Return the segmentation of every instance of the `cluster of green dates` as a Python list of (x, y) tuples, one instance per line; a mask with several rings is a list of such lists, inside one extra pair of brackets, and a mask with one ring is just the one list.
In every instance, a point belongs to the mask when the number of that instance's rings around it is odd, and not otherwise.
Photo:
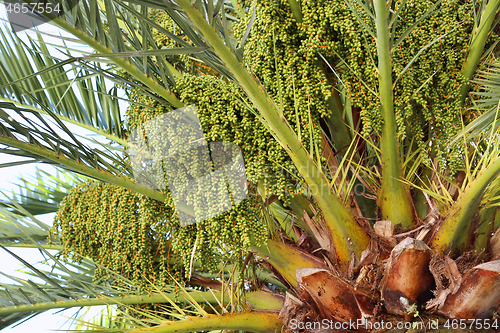
[[(325, 102), (334, 88), (351, 101), (351, 106), (359, 108), (362, 126), (358, 128), (362, 137), (381, 133), (382, 119), (378, 94), (377, 48), (375, 37), (376, 31), (373, 20), (356, 1), (332, 0), (319, 1), (313, 0), (300, 0), (302, 22), (298, 24), (286, 0), (279, 5), (273, 1), (257, 1), (255, 22), (245, 48), (245, 65), (264, 85), (278, 105), (283, 105), (285, 117), (299, 130), (299, 123), (294, 121), (294, 113), (298, 112), (300, 118), (307, 117), (310, 111), (316, 125), (319, 117), (328, 117)], [(394, 99), (398, 138), (403, 145), (415, 144), (420, 149), (424, 161), (428, 163), (430, 155), (437, 157), (442, 168), (449, 168), (453, 174), (462, 158), (460, 145), (449, 148), (446, 143), (461, 129), (460, 88), (466, 79), (461, 74), (474, 24), (473, 1), (459, 1), (445, 0), (435, 7), (436, 1), (391, 1), (392, 14), (397, 11), (399, 18), (391, 29), (393, 48), (391, 54), (394, 89)], [(408, 35), (406, 30), (423, 17)], [(316, 61), (321, 60), (325, 76)], [(429, 143), (432, 138), (433, 152), (429, 151)], [(248, 24), (248, 20), (242, 24), (241, 31)], [(346, 114), (352, 111), (345, 109)]]
[[(392, 46), (391, 56), (394, 88), (393, 93), (399, 142), (408, 145), (414, 143), (420, 148), (424, 163), (429, 161), (429, 156), (437, 157), (441, 168), (450, 170), (453, 175), (463, 158), (462, 146), (448, 147), (449, 140), (461, 130), (463, 109), (460, 104), (460, 88), (466, 81), (461, 72), (466, 57), (474, 26), (474, 10), (479, 10), (477, 2), (444, 0), (437, 5), (435, 1), (391, 1), (392, 14), (397, 12), (399, 16), (395, 27), (390, 26)], [(362, 135), (366, 136), (371, 132), (380, 133), (382, 121), (380, 111), (380, 102), (376, 94), (378, 82), (377, 71), (377, 47), (375, 39), (364, 27), (369, 27), (375, 32), (372, 22), (360, 8), (353, 5), (354, 1), (333, 0), (321, 2), (307, 0), (301, 2), (304, 19), (302, 26), (302, 33), (309, 38), (304, 45), (304, 52), (320, 52), (334, 66), (353, 105), (361, 108), (361, 117), (363, 121)], [(491, 46), (496, 38), (490, 38), (485, 50)], [(408, 35), (406, 31), (419, 21)], [(357, 18), (353, 13), (352, 7), (357, 8)], [(433, 147), (431, 152), (429, 146), (430, 141)]]
[[(259, 205), (256, 196), (251, 195), (237, 207), (222, 215), (184, 227), (180, 227), (174, 205), (160, 202), (115, 185), (92, 180), (75, 187), (62, 202), (57, 214), (51, 231), (65, 247), (66, 254), (76, 260), (86, 257), (95, 261), (98, 265), (95, 278), (113, 279), (109, 270), (122, 275), (144, 290), (149, 290), (173, 283), (173, 279), (182, 282), (190, 273), (191, 256), (197, 264), (195, 268), (215, 272), (222, 256), (233, 254), (232, 258), (237, 264), (243, 259), (241, 249), (248, 247), (252, 236), (257, 243), (263, 244), (265, 240), (265, 231), (257, 215), (249, 219), (249, 214), (257, 214)], [(193, 253), (195, 245), (197, 250)]]
[(65, 253), (80, 261), (82, 257), (91, 258), (99, 265), (95, 275), (96, 279), (104, 278), (108, 279), (112, 278), (107, 269), (120, 274), (136, 283), (142, 288), (146, 288), (151, 283), (160, 286), (170, 280), (169, 274), (177, 278), (181, 277), (182, 267), (178, 254), (171, 250), (171, 239), (175, 224), (169, 223), (174, 213), (173, 209), (157, 201), (115, 185), (92, 180), (82, 184), (71, 191), (61, 204), (56, 216), (52, 231), (65, 247)]

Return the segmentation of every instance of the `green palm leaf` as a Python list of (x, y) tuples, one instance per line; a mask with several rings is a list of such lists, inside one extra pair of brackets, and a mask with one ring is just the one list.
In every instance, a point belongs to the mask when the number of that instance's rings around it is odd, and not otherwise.
[[(158, 191), (136, 184), (133, 180), (133, 170), (123, 157), (114, 152), (106, 152), (102, 150), (89, 148), (79, 140), (75, 136), (62, 122), (59, 118), (48, 109), (44, 110), (57, 125), (49, 125), (48, 120), (37, 112), (19, 107), (10, 103), (0, 103), (0, 142), (10, 148), (0, 148), (0, 152), (26, 157), (30, 157), (47, 163), (59, 165), (64, 168), (90, 177), (122, 186), (143, 194), (157, 200), (164, 201), (166, 196)], [(70, 139), (66, 140), (59, 133), (67, 135)], [(23, 123), (16, 120), (12, 116), (21, 118)], [(60, 132), (56, 132), (53, 128), (59, 128)]]
[(55, 175), (41, 169), (36, 168), (34, 176), (27, 179), (21, 177), (16, 189), (13, 189), (9, 200), (0, 200), (0, 207), (10, 207), (8, 201), (14, 201), (25, 210), (32, 215), (46, 214), (56, 212), (60, 203), (72, 188), (87, 180), (86, 178), (66, 171), (57, 169)]
[(474, 118), (474, 120), (465, 126), (463, 130), (450, 142), (450, 146), (465, 136), (476, 137), (481, 133), (485, 131), (490, 131), (495, 132), (500, 124), (498, 113), (498, 108), (500, 104), (500, 61), (492, 60), (486, 64), (486, 69), (478, 71), (478, 78), (472, 81), (474, 84), (478, 85), (478, 89), (470, 94), (479, 97), (472, 109), (470, 110), (476, 110), (475, 113), (481, 110), (484, 112), (479, 116)]
[[(24, 216), (8, 210), (4, 208), (0, 208), (0, 244), (7, 246), (16, 247), (20, 246), (25, 247), (36, 247), (35, 243), (43, 244), (48, 246), (48, 241), (49, 227), (41, 222), (28, 219)], [(16, 207), (10, 206), (11, 209)]]
[(41, 34), (39, 34), (37, 41), (30, 39), (29, 46), (11, 32), (0, 28), (0, 83), (0, 101), (10, 102), (45, 113), (44, 107), (51, 107), (52, 111), (65, 120), (106, 136), (113, 140), (124, 138), (124, 130), (118, 103), (118, 96), (107, 87), (108, 83), (88, 68), (83, 67), (71, 60), (64, 62), (52, 56)]
[(0, 283), (0, 329), (27, 317), (44, 312), (51, 309), (78, 308), (86, 306), (105, 305), (119, 305), (157, 303), (168, 303), (176, 297), (180, 297), (180, 301), (185, 301), (190, 297), (200, 302), (207, 300), (217, 303), (216, 297), (221, 293), (215, 293), (191, 291), (184, 295), (175, 293), (175, 285), (168, 287), (162, 292), (148, 295), (144, 294), (129, 281), (118, 275), (113, 274), (115, 280), (122, 281), (131, 287), (127, 290), (112, 287), (113, 281), (93, 281), (93, 275), (95, 267), (92, 262), (85, 260), (78, 264), (71, 264), (50, 254), (41, 248), (47, 258), (47, 263), (43, 264), (44, 268), (38, 268), (30, 264), (0, 244), (1, 248), (20, 261), (26, 267), (25, 278), (2, 274), (13, 282), (11, 283)]

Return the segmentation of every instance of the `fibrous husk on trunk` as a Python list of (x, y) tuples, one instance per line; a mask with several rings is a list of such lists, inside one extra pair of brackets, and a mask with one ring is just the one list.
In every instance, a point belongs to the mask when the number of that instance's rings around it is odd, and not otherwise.
[(278, 318), (283, 319), (284, 326), (289, 328), (287, 332), (294, 332), (295, 330), (289, 326), (293, 323), (299, 323), (313, 322), (317, 321), (313, 311), (309, 305), (286, 291), (285, 299)]
[(462, 276), (455, 261), (448, 256), (442, 258), (436, 254), (430, 261), (429, 268), (434, 277), (436, 285), (435, 298), (429, 301), (426, 306), (427, 311), (433, 308), (441, 308), (450, 293), (456, 293), (462, 282)]
[[(370, 229), (369, 232), (371, 239), (367, 248), (361, 253), (361, 257), (356, 267), (349, 269), (345, 275), (349, 280), (357, 275), (357, 285), (362, 278), (365, 276), (360, 277), (367, 268), (371, 270), (374, 268), (373, 265), (378, 266), (382, 265), (380, 259), (383, 261), (388, 258), (392, 250), (396, 244), (396, 241), (394, 237), (394, 228), (392, 222), (386, 220), (382, 220), (376, 222), (373, 228), (370, 227), (369, 222), (365, 229)], [(361, 218), (357, 220), (361, 223)], [(366, 266), (373, 266), (369, 268)]]
[(431, 259), (431, 249), (422, 241), (408, 237), (395, 246), (387, 263), (382, 284), (382, 295), (387, 311), (394, 314), (408, 316), (410, 311), (410, 307), (415, 304), (422, 304), (432, 297), (431, 290), (434, 284), (434, 280), (429, 268), (429, 263)]
[(299, 290), (306, 301), (311, 302), (311, 306), (315, 308), (324, 319), (345, 322), (361, 320), (364, 321), (371, 321), (374, 317), (375, 302), (372, 298), (361, 291), (356, 289), (350, 284), (326, 270), (318, 269), (309, 269), (297, 269), (297, 279), (299, 286)]
[(478, 265), (480, 257), (475, 251), (470, 251), (463, 254), (455, 260), (452, 259), (447, 255), (443, 257), (437, 254), (433, 255), (430, 263), (429, 268), (434, 277), (436, 285), (436, 290), (432, 292), (436, 296), (426, 304), (426, 310), (434, 310), (442, 308), (449, 294), (455, 294), (460, 287), (463, 279), (463, 275), (471, 269)]
[(380, 220), (375, 223), (373, 227), (375, 234), (385, 239), (392, 247), (396, 246), (397, 242), (395, 238), (394, 237), (394, 226), (392, 222), (388, 220)]
[(492, 237), (490, 242), (491, 246), (492, 259), (495, 260), (499, 260), (500, 258), (500, 227), (494, 234), (494, 236)]
[(490, 318), (500, 305), (500, 260), (480, 264), (469, 270), (464, 276), (460, 285), (455, 292), (449, 292), (445, 300), (437, 312), (449, 318), (472, 319), (481, 319)]
[[(308, 213), (305, 210), (303, 213), (303, 220), (311, 231), (323, 250), (326, 252), (327, 256), (332, 263), (336, 265), (336, 258), (335, 251), (330, 231), (326, 225), (324, 220), (320, 217), (309, 217)], [(311, 205), (310, 207), (314, 214), (316, 214), (315, 208)]]

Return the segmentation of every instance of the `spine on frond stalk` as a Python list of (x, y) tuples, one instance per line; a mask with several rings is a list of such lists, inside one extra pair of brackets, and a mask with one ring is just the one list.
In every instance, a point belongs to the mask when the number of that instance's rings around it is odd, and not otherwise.
[(381, 143), (382, 157), (382, 183), (381, 190), (379, 194), (379, 205), (381, 209), (382, 219), (389, 220), (394, 224), (401, 224), (405, 228), (413, 225), (413, 216), (408, 188), (400, 181), (402, 174), (402, 170), (396, 131), (396, 122), (394, 110), (393, 95), (391, 61), (391, 49), (388, 23), (387, 4), (385, 0), (374, 0), (376, 19), (379, 83), (379, 90), (381, 106), (381, 112), (383, 119)]
[[(228, 304), (230, 301), (230, 294), (217, 291), (207, 291), (203, 292), (197, 291), (192, 291), (184, 293), (159, 293), (139, 295), (131, 295), (112, 297), (103, 296), (101, 297), (83, 297), (75, 299), (62, 300), (51, 302), (44, 302), (28, 304), (22, 304), (16, 299), (18, 305), (14, 306), (10, 306), (0, 307), (0, 315), (4, 316), (12, 314), (27, 312), (37, 312), (55, 309), (65, 309), (89, 306), (129, 305), (146, 304), (153, 304), (164, 303), (174, 299), (180, 302), (193, 302), (215, 304)], [(246, 300), (253, 309), (273, 311), (278, 311), (281, 307), (284, 301), (283, 296), (262, 291), (246, 293)]]
[(498, 156), (496, 160), (480, 172), (476, 179), (469, 185), (445, 215), (443, 222), (438, 226), (430, 246), (441, 254), (451, 251), (452, 253), (465, 250), (470, 244), (471, 240), (471, 228), (473, 219), (477, 213), (482, 199), (486, 190), (491, 183), (500, 173), (500, 159)]
[(310, 268), (327, 269), (327, 267), (322, 260), (291, 246), (282, 243), (282, 242), (274, 240), (268, 240), (267, 246), (258, 246), (253, 243), (250, 247), (251, 250), (256, 252), (270, 263), (294, 288), (298, 288), (296, 274), (297, 269), (306, 268)]
[(175, 332), (189, 332), (207, 330), (220, 330), (262, 332), (280, 332), (282, 329), (282, 320), (277, 312), (259, 311), (247, 311), (243, 312), (231, 313), (220, 315), (206, 315), (202, 317), (187, 317), (186, 319), (173, 321), (167, 321), (157, 326), (135, 329), (129, 333), (150, 332), (160, 333)]

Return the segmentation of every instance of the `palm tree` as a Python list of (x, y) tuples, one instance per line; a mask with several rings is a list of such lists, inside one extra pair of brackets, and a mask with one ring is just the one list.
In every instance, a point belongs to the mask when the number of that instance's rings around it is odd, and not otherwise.
[[(497, 328), (499, 244), (497, 209), (499, 162), (496, 118), (499, 106), (495, 30), (499, 0), (476, 2), (338, 1), (266, 1), (250, 4), (243, 1), (129, 1), (82, 1), (59, 17), (45, 13), (56, 24), (96, 51), (76, 58), (64, 44), (68, 59), (53, 59), (41, 37), (27, 46), (12, 35), (2, 35), (0, 138), (4, 152), (32, 158), (93, 178), (72, 189), (60, 204), (53, 232), (24, 228), (32, 206), (12, 203), (5, 210), (16, 229), (5, 236), (44, 249), (49, 233), (65, 255), (97, 268), (77, 276), (56, 257), (51, 258), (67, 274), (55, 280), (48, 272), (36, 271), (48, 284), (23, 281), (3, 287), (0, 314), (10, 321), (47, 309), (99, 304), (159, 304), (160, 313), (150, 305), (122, 317), (122, 331), (185, 332), (218, 329), (251, 331), (316, 330), (324, 318), (330, 329), (376, 328), (382, 319), (396, 329), (396, 322), (415, 320), (448, 328)], [(151, 119), (194, 104), (206, 140), (238, 143), (245, 159), (249, 197), (227, 213), (181, 228), (178, 217), (205, 213), (187, 193), (184, 206), (175, 205), (174, 184), (191, 171), (187, 168), (166, 188), (156, 188), (134, 180), (133, 156), (121, 151), (135, 133), (146, 133)], [(90, 149), (65, 127), (66, 120), (106, 137), (112, 143), (99, 149)], [(130, 104), (125, 122), (118, 106), (118, 86), (127, 90)], [(104, 78), (116, 83), (108, 92)], [(149, 137), (152, 155), (158, 142)], [(28, 200), (45, 201), (47, 195)]]

